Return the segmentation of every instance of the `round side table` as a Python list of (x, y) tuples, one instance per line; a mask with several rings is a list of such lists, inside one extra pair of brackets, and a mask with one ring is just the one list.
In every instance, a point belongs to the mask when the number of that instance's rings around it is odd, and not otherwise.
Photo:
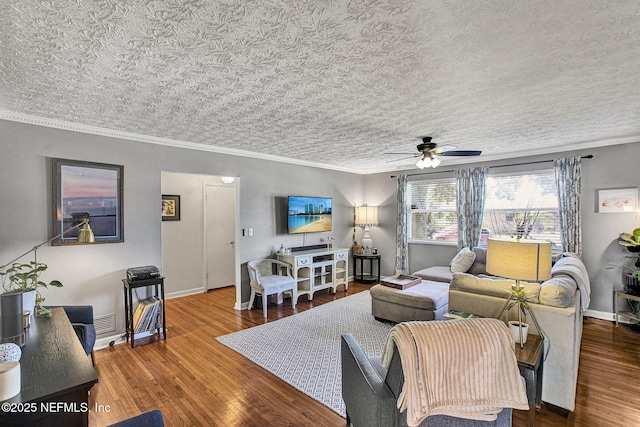
[[(353, 254), (354, 276), (354, 280), (355, 280), (361, 283), (380, 283), (380, 266), (381, 254)], [(364, 263), (365, 259), (369, 261), (369, 274), (365, 274), (364, 269)], [(373, 274), (374, 272), (374, 261), (377, 261), (377, 276)], [(359, 260), (360, 268), (360, 273), (358, 276), (358, 262)]]

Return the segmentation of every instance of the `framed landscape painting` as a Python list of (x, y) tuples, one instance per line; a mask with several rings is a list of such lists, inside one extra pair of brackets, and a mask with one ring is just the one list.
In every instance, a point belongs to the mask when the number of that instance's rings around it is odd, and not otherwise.
[(180, 221), (180, 195), (162, 195), (162, 221)]
[[(102, 243), (123, 242), (123, 166), (117, 165), (60, 159), (53, 159), (52, 165), (53, 173), (54, 233), (59, 234), (87, 219), (94, 234), (96, 243)], [(78, 229), (70, 231), (53, 241), (53, 245), (77, 244)]]

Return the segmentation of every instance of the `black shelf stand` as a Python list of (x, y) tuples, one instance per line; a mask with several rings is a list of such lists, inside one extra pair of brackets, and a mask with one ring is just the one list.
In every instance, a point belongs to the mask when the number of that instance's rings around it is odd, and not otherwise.
[(122, 279), (123, 285), (125, 305), (125, 322), (127, 342), (130, 338), (131, 348), (134, 348), (135, 344), (135, 334), (133, 320), (132, 293), (133, 289), (143, 287), (154, 286), (154, 296), (160, 296), (162, 307), (161, 305), (162, 317), (162, 327), (154, 328), (156, 334), (162, 334), (162, 338), (166, 340), (166, 325), (165, 306), (164, 283), (164, 277), (160, 276), (160, 277), (142, 280), (130, 281), (126, 279)]

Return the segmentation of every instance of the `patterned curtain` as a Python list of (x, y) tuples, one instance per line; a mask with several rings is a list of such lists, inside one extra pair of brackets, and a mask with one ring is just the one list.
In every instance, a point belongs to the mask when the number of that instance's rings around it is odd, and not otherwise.
[(482, 225), (483, 214), (485, 199), (485, 191), (488, 172), (488, 168), (484, 167), (477, 167), (466, 169), (458, 169), (455, 173), (457, 194), (458, 236), (458, 248), (468, 247), (471, 248), (477, 245), (480, 237)]
[(407, 228), (408, 224), (407, 193), (407, 184), (408, 180), (406, 175), (399, 175), (397, 182), (397, 221), (396, 244), (396, 258), (395, 269), (397, 274), (407, 274), (408, 265), (408, 232)]
[(558, 194), (560, 217), (560, 224), (562, 236), (562, 252), (572, 252), (581, 257), (582, 245), (581, 218), (581, 158), (579, 157), (570, 157), (554, 160), (554, 164), (556, 183)]

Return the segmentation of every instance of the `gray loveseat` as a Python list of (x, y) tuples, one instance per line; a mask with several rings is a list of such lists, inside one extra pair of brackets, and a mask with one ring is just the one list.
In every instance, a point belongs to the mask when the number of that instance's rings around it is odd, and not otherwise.
[[(542, 401), (570, 411), (574, 410), (583, 320), (583, 311), (589, 305), (589, 280), (584, 266), (580, 260), (572, 256), (566, 256), (557, 260), (552, 267), (552, 278), (542, 283), (526, 283), (530, 305), (546, 337), (545, 346), (546, 358), (544, 363)], [(513, 280), (492, 277), (486, 275), (486, 248), (473, 248), (476, 258), (467, 273), (451, 273), (450, 268), (442, 266), (431, 267), (412, 273), (426, 280), (450, 282), (448, 310), (470, 313), (486, 317), (498, 317), (505, 304)], [(518, 314), (514, 310), (501, 316), (505, 321), (516, 319)], [(530, 333), (537, 333), (534, 327), (529, 327)]]
[[(395, 348), (388, 371), (380, 364), (380, 357), (368, 358), (352, 334), (343, 334), (341, 341), (342, 384), (342, 395), (347, 409), (347, 424), (356, 427), (384, 427), (407, 426), (407, 418), (406, 411), (400, 412), (396, 406), (398, 397), (404, 383), (404, 376), (399, 354)], [(430, 416), (421, 423), (419, 427), (483, 427), (512, 426), (512, 408), (505, 408), (499, 414), (495, 421), (481, 421), (458, 418), (441, 415)]]

